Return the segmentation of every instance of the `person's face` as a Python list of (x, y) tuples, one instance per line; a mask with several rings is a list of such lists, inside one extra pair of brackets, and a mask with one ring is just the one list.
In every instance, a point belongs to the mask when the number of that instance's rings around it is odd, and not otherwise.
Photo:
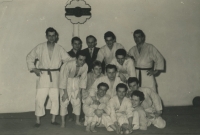
[(136, 82), (131, 82), (133, 83), (129, 83), (128, 85), (131, 91), (139, 90), (137, 89), (139, 88)]
[(109, 69), (108, 67), (107, 71), (107, 75), (109, 79), (110, 80), (114, 81), (116, 77), (116, 72), (114, 68)]
[(78, 67), (82, 67), (85, 63), (85, 61), (86, 57), (81, 55), (80, 54), (77, 60), (77, 65)]
[(88, 38), (86, 42), (88, 46), (88, 48), (94, 48), (96, 46), (96, 42), (94, 38), (90, 37), (92, 38)]
[(107, 87), (103, 86), (100, 86), (100, 87), (97, 92), (97, 94), (100, 98), (101, 97), (105, 96), (107, 91)]
[(125, 56), (121, 55), (117, 55), (116, 57), (117, 61), (120, 65), (124, 65), (123, 64), (125, 60)]
[(57, 39), (57, 36), (55, 32), (48, 32), (46, 36), (46, 37), (48, 41), (48, 42), (53, 43), (55, 43)]
[(118, 88), (117, 93), (117, 95), (119, 99), (123, 99), (126, 95), (126, 91), (125, 88)]
[(105, 41), (108, 47), (109, 46), (113, 46), (113, 45), (115, 41), (112, 37), (107, 37), (106, 36)]
[(136, 108), (134, 107), (140, 106), (140, 105), (142, 102), (141, 103), (140, 98), (134, 95), (131, 97), (132, 107)]
[(140, 34), (134, 34), (134, 38), (135, 42), (137, 45), (145, 43), (144, 42), (144, 37), (141, 37), (143, 36), (139, 33)]
[(72, 44), (73, 49), (77, 51), (81, 50), (82, 46), (81, 42), (78, 40), (74, 40)]
[(99, 66), (95, 66), (93, 69), (94, 74), (98, 76), (99, 75), (102, 73), (102, 68)]

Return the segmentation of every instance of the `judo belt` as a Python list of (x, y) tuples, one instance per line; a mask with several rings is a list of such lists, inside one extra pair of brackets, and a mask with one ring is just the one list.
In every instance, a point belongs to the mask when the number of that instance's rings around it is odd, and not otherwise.
[(60, 71), (60, 68), (56, 69), (38, 69), (41, 71), (47, 71), (50, 78), (50, 82), (52, 82), (52, 76), (51, 72), (54, 71)]
[(139, 75), (138, 77), (139, 83), (140, 88), (142, 84), (142, 79), (141, 70), (151, 70), (153, 68), (141, 68), (135, 67), (135, 69), (139, 70)]

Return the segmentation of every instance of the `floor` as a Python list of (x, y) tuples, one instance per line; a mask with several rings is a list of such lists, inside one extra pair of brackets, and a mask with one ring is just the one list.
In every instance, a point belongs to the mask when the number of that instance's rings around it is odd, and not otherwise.
[[(0, 114), (0, 135), (88, 135), (92, 134), (101, 135), (116, 135), (116, 133), (114, 132), (107, 132), (105, 128), (97, 128), (95, 129), (99, 132), (95, 133), (89, 133), (85, 131), (85, 127), (83, 126), (76, 126), (74, 122), (67, 122), (66, 128), (61, 128), (58, 126), (51, 125), (50, 122), (51, 114), (50, 116), (48, 109), (46, 113), (46, 114), (42, 119), (42, 123), (40, 127), (38, 128), (34, 128), (35, 120), (34, 112), (18, 113), (10, 113)], [(166, 120), (167, 124), (166, 128), (162, 129), (158, 129), (155, 127), (151, 125), (148, 129), (147, 131), (142, 131), (138, 130), (133, 132), (132, 134), (137, 135), (200, 135), (200, 107), (186, 106), (188, 107), (166, 107), (164, 110), (162, 117)], [(60, 122), (60, 117), (58, 116), (56, 121)]]

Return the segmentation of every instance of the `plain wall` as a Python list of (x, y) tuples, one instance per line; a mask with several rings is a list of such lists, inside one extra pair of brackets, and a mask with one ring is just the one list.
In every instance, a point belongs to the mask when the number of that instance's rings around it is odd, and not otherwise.
[[(115, 33), (118, 42), (125, 46), (127, 51), (135, 44), (132, 35), (133, 31), (137, 29), (142, 29), (146, 35), (146, 42), (153, 44), (159, 50), (166, 60), (166, 71), (156, 78), (158, 85), (158, 90), (159, 94), (162, 99), (165, 106), (179, 106), (192, 105), (192, 99), (196, 96), (200, 96), (200, 70), (199, 72), (200, 62), (199, 54), (200, 48), (200, 0), (110, 0), (85, 0), (92, 8), (92, 17), (84, 24), (79, 25), (79, 33), (80, 37), (83, 41), (83, 48), (86, 48), (85, 37), (91, 34), (97, 38), (98, 42), (98, 48), (106, 44), (103, 38), (105, 32), (110, 30)], [(26, 55), (38, 44), (46, 41), (45, 34), (45, 30), (49, 27), (54, 27), (60, 34), (58, 43), (64, 47), (68, 52), (71, 48), (71, 40), (73, 32), (73, 25), (65, 17), (65, 6), (68, 0), (48, 1), (50, 0), (15, 0), (8, 2), (4, 2), (1, 0), (0, 3), (0, 86), (0, 113), (11, 112), (20, 112), (33, 111), (35, 108), (36, 76), (28, 71), (26, 63)]]

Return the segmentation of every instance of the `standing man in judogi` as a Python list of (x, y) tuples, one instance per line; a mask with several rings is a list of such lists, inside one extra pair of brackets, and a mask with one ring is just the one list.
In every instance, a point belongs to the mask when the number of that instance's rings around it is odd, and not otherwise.
[[(76, 54), (81, 50), (82, 46), (82, 40), (78, 37), (73, 37), (71, 40), (72, 49), (68, 52), (67, 52), (70, 57), (75, 59), (76, 58)], [(67, 110), (68, 108), (68, 119), (67, 117), (68, 121), (72, 121), (76, 118), (74, 118), (74, 113), (73, 115), (72, 110), (73, 110), (72, 105), (70, 101)], [(48, 109), (50, 105), (51, 107), (51, 103), (48, 99), (47, 106)]]
[(62, 119), (62, 123), (61, 127), (65, 127), (65, 116), (68, 114), (67, 109), (69, 102), (69, 100), (72, 104), (73, 110), (73, 112), (76, 116), (76, 125), (81, 125), (80, 121), (79, 123), (79, 119), (81, 108), (81, 94), (83, 89), (86, 89), (87, 79), (87, 73), (88, 67), (86, 63), (85, 62), (86, 57), (84, 53), (81, 51), (79, 51), (76, 56), (76, 60), (73, 60), (68, 63), (64, 64), (61, 69), (59, 87), (61, 89), (60, 92), (60, 96), (61, 100), (60, 103), (61, 107), (60, 110), (60, 114)]
[(126, 83), (129, 77), (136, 77), (135, 66), (134, 61), (132, 59), (127, 57), (127, 54), (125, 49), (118, 49), (115, 54), (115, 58), (112, 60), (110, 64), (116, 65), (118, 70), (118, 74), (121, 80)]
[[(68, 53), (70, 57), (75, 58), (76, 58), (76, 54), (82, 49), (82, 40), (78, 37), (73, 37), (71, 40), (72, 49), (68, 52), (66, 53)], [(68, 108), (68, 119), (69, 121), (73, 121), (74, 119), (74, 113), (73, 115), (72, 110), (73, 110), (72, 105), (70, 101), (67, 110)]]
[(103, 59), (105, 61), (105, 65), (110, 64), (110, 62), (111, 62), (114, 57), (115, 59), (115, 54), (116, 50), (120, 49), (121, 48), (125, 49), (124, 48), (121, 44), (120, 44), (116, 42), (116, 37), (113, 32), (109, 31), (104, 34), (104, 38), (106, 43), (107, 44), (100, 48), (100, 49), (97, 56), (97, 60), (101, 61), (102, 63)]
[[(37, 89), (36, 93), (35, 112), (36, 118), (36, 122), (35, 127), (39, 127), (40, 125), (40, 117), (45, 115), (45, 111), (44, 104), (48, 94), (52, 103), (50, 114), (51, 113), (52, 115), (51, 124), (55, 125), (59, 125), (58, 124), (55, 120), (55, 116), (58, 115), (59, 107), (59, 97), (58, 80), (60, 68), (61, 64), (64, 63), (68, 62), (71, 58), (61, 46), (57, 44), (58, 39), (58, 35), (57, 31), (53, 28), (52, 29), (51, 27), (46, 30), (46, 34), (47, 42), (42, 43), (38, 45), (28, 54), (26, 59), (28, 67), (28, 69), (32, 72), (33, 72), (38, 76), (36, 89)], [(36, 58), (37, 59), (39, 60), (38, 68), (36, 68), (34, 64)]]
[(147, 117), (147, 124), (149, 127), (152, 123), (155, 127), (160, 128), (164, 128), (166, 125), (166, 121), (161, 117), (162, 111), (162, 106), (161, 99), (157, 93), (149, 88), (145, 87), (139, 87), (139, 83), (138, 79), (134, 77), (130, 77), (128, 80), (128, 83), (129, 89), (127, 93), (127, 97), (131, 97), (131, 94), (135, 91), (139, 90), (139, 91), (143, 92), (145, 98), (141, 105), (144, 109), (146, 113)]
[(136, 30), (133, 34), (134, 39), (136, 44), (136, 46), (134, 46), (129, 50), (128, 54), (134, 58), (135, 62), (135, 66), (138, 80), (139, 80), (139, 83), (140, 87), (148, 87), (155, 91), (156, 91), (156, 84), (155, 80), (154, 75), (159, 74), (160, 70), (164, 70), (164, 59), (160, 52), (156, 49), (156, 47), (151, 44), (147, 43), (145, 43), (145, 35), (142, 30)]

